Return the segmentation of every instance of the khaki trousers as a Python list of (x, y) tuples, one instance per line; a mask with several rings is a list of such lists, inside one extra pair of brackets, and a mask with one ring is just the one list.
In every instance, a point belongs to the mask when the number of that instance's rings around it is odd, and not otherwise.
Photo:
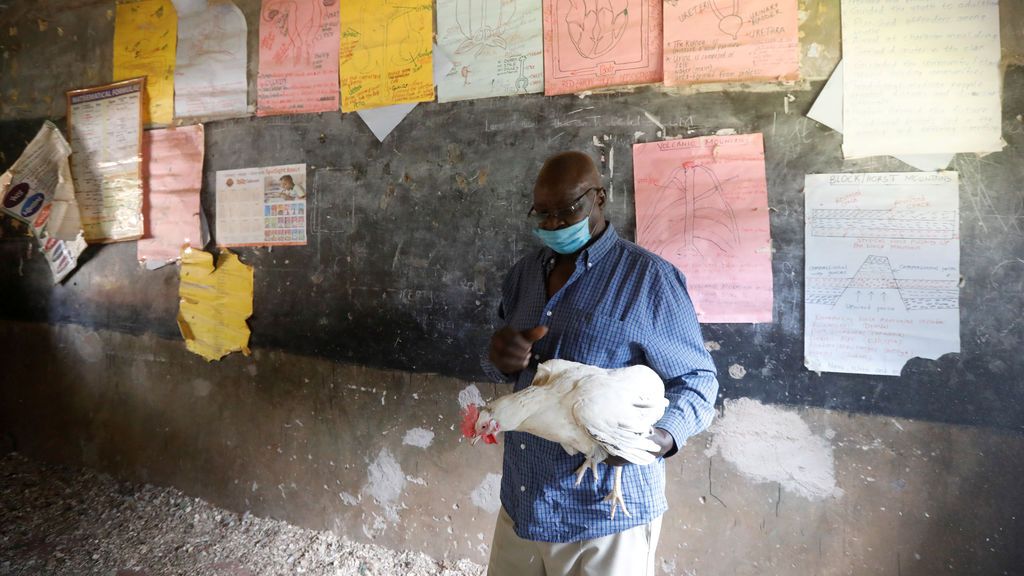
[(502, 507), (499, 514), (492, 544), (487, 576), (655, 576), (655, 552), (660, 532), (662, 517), (658, 517), (650, 523), (604, 537), (572, 543), (554, 543), (525, 540), (515, 534), (511, 518)]

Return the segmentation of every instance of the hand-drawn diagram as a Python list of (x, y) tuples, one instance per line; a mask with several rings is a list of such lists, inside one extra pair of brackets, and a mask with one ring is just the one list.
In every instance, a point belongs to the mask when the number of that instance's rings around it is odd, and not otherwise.
[(338, 110), (338, 89), (339, 11), (336, 0), (264, 0), (261, 8), (259, 73), (257, 81), (257, 115), (263, 116), (275, 114), (310, 113)]
[(626, 84), (640, 84), (660, 81), (662, 77), (662, 0), (543, 0), (544, 12), (544, 54), (545, 94), (552, 95), (577, 92), (593, 88)]
[(665, 4), (664, 65), (664, 83), (669, 86), (702, 82), (731, 82), (753, 80), (795, 80), (799, 76), (798, 0), (681, 0)]
[(453, 52), (457, 55), (476, 50), (475, 55), (479, 56), (487, 47), (501, 48), (503, 52), (508, 44), (504, 36), (505, 28), (512, 19), (516, 11), (516, 3), (503, 0), (456, 0), (456, 9), (455, 18), (459, 29), (464, 39)]
[(565, 12), (564, 20), (568, 28), (569, 37), (578, 54), (583, 58), (594, 59), (605, 55), (615, 47), (626, 31), (629, 21), (628, 0), (559, 0), (568, 3), (568, 8)]
[(805, 179), (806, 220), (805, 319), (804, 341), (805, 365), (813, 371), (899, 375), (907, 360), (914, 357), (936, 358), (945, 353), (959, 351), (959, 227), (957, 174), (952, 172), (808, 175)]
[(706, 137), (634, 145), (634, 166), (637, 244), (661, 256), (685, 274), (689, 293), (700, 322), (771, 322), (773, 308), (770, 234), (762, 136), (758, 134), (722, 137)]
[(432, 40), (432, 3), (428, 0), (385, 0), (381, 2), (342, 2), (342, 20), (345, 24), (341, 42), (342, 98), (343, 110), (350, 111), (402, 103), (428, 101), (433, 99)]
[[(674, 250), (676, 256), (684, 256), (691, 251), (701, 258), (731, 253), (740, 243), (739, 232), (732, 208), (724, 196), (722, 183), (712, 169), (701, 164), (687, 163), (682, 167), (675, 169), (659, 189), (656, 200), (650, 206), (646, 224), (637, 231), (638, 242), (659, 255), (666, 256), (667, 250)], [(681, 211), (682, 219), (677, 218)]]
[(868, 255), (852, 277), (809, 277), (806, 289), (806, 303), (834, 307), (848, 301), (855, 305), (889, 307), (899, 302), (906, 311), (922, 310), (959, 309), (957, 279), (897, 278), (888, 256)]
[(263, 5), (262, 18), (264, 22), (274, 23), (282, 37), (287, 38), (289, 47), (286, 51), (279, 51), (273, 55), (274, 61), (280, 63), (290, 56), (294, 65), (308, 65), (312, 62), (316, 36), (321, 30), (325, 13), (325, 8), (331, 0), (316, 0), (305, 2), (294, 0), (270, 0)]
[(542, 16), (539, 0), (438, 0), (436, 5), (437, 15), (437, 46), (452, 59), (454, 67), (452, 72), (438, 82), (438, 101), (445, 102), (468, 99), (540, 92), (543, 88), (543, 63)]
[(726, 0), (725, 5), (731, 5), (731, 12), (723, 13), (720, 5), (722, 0), (711, 0), (711, 8), (719, 20), (718, 27), (720, 31), (736, 40), (744, 22), (742, 17), (739, 13), (739, 0)]
[(175, 116), (180, 118), (201, 117), (209, 118), (247, 115), (246, 43), (247, 29), (244, 15), (230, 0), (218, 0), (209, 3), (205, 9), (179, 16), (177, 56), (174, 82)]

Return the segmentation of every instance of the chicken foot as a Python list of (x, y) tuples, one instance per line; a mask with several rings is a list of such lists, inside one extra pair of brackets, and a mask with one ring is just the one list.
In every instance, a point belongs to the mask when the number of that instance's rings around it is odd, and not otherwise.
[(593, 458), (586, 458), (581, 466), (576, 471), (576, 478), (575, 486), (579, 486), (583, 479), (588, 469), (591, 470), (595, 485), (598, 481), (597, 470), (598, 461)]
[(621, 484), (622, 466), (614, 466), (614, 478), (612, 490), (603, 500), (611, 502), (611, 519), (614, 519), (617, 507), (621, 507), (622, 511), (627, 517), (631, 516), (624, 502)]

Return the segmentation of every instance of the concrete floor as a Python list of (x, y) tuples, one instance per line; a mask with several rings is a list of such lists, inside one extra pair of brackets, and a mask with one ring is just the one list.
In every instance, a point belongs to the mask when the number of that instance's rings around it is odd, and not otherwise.
[[(237, 354), (212, 364), (186, 351), (181, 341), (94, 330), (74, 325), (50, 326), (0, 321), (0, 341), (8, 342), (0, 359), (5, 371), (0, 392), (0, 437), (5, 447), (45, 461), (89, 466), (123, 479), (175, 487), (228, 509), (276, 519), (392, 548), (423, 552), (439, 559), (485, 562), (498, 504), (494, 488), (500, 471), (499, 448), (464, 443), (457, 431), (460, 402), (479, 393), (486, 399), (507, 391), (502, 388), (429, 375), (383, 371), (258, 349), (248, 358)], [(880, 574), (1024, 574), (1024, 495), (1019, 480), (1024, 470), (1024, 436), (1010, 432), (811, 409), (765, 406), (746, 400), (727, 403), (711, 432), (700, 435), (669, 461), (669, 511), (666, 518), (658, 558), (663, 574)]]

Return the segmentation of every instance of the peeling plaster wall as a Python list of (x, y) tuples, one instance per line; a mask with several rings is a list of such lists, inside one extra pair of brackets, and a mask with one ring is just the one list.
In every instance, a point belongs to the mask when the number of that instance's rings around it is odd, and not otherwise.
[[(236, 354), (211, 364), (186, 351), (182, 342), (89, 329), (75, 325), (47, 326), (3, 321), (0, 326), (4, 386), (0, 387), (0, 446), (36, 458), (97, 468), (123, 478), (173, 486), (233, 510), (287, 520), (305, 527), (331, 530), (356, 540), (421, 551), (438, 558), (486, 560), (499, 502), (500, 448), (463, 442), (458, 433), (460, 401), (480, 393), (484, 400), (509, 391), (503, 387), (420, 374), (376, 370), (255, 348), (250, 358)], [(659, 549), (660, 574), (1013, 574), (1024, 562), (1024, 494), (1018, 484), (1024, 469), (1024, 437), (1014, 433), (882, 417), (849, 415), (821, 409), (789, 409), (742, 400), (726, 402), (711, 431), (694, 439), (669, 461), (669, 505)], [(426, 437), (425, 430), (434, 434), (428, 447), (406, 440)]]

